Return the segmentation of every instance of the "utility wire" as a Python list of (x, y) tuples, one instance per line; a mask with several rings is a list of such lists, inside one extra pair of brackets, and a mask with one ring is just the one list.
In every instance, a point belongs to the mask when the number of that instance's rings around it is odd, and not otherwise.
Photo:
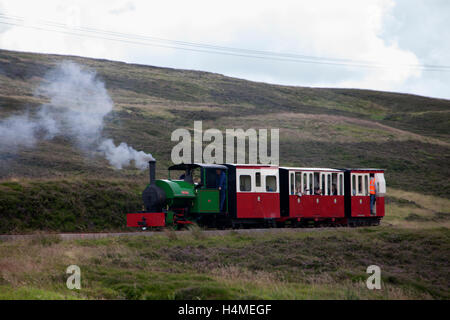
[(70, 27), (65, 24), (44, 20), (38, 19), (30, 23), (21, 17), (2, 14), (0, 12), (0, 24), (8, 25), (60, 33), (82, 37), (94, 38), (133, 44), (183, 50), (195, 52), (214, 54), (269, 60), (329, 65), (353, 67), (374, 68), (392, 68), (390, 67), (416, 69), (426, 71), (450, 71), (450, 66), (430, 65), (392, 64), (388, 64), (371, 61), (317, 57), (290, 53), (279, 53), (275, 52), (227, 47), (208, 44), (173, 40), (148, 36), (123, 33), (86, 27)]

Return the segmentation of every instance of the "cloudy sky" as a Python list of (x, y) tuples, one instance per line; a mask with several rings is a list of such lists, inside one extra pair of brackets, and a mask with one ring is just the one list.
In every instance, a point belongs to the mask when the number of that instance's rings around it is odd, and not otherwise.
[(35, 1), (0, 1), (0, 49), (76, 55), (167, 67), (209, 71), (246, 79), (272, 83), (303, 86), (360, 88), (404, 92), (450, 99), (450, 0), (329, 0), (226, 1), (196, 0), (189, 1), (87, 0), (67, 1), (47, 0)]

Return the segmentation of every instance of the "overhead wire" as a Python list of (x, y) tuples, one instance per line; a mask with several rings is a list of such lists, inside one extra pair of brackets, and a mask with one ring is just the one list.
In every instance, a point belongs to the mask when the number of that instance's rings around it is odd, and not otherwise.
[(54, 32), (81, 37), (100, 39), (125, 43), (189, 51), (193, 52), (223, 55), (268, 60), (327, 65), (370, 68), (404, 68), (421, 70), (426, 71), (450, 71), (450, 66), (437, 65), (384, 63), (375, 61), (335, 58), (320, 57), (290, 53), (284, 53), (269, 51), (229, 47), (210, 44), (174, 40), (144, 35), (131, 34), (88, 27), (76, 26), (70, 26), (66, 24), (40, 19), (33, 19), (33, 21), (28, 21), (23, 17), (0, 14), (0, 24), (22, 27), (45, 31)]

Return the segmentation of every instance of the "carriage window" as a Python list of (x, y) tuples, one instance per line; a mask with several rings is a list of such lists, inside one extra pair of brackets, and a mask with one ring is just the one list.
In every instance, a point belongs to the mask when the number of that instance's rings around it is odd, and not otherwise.
[(355, 196), (356, 194), (356, 176), (354, 175), (352, 175), (352, 195)]
[(249, 175), (241, 175), (240, 178), (240, 191), (251, 191), (251, 176)]
[(369, 190), (368, 181), (368, 177), (366, 174), (364, 177), (365, 195), (369, 195)]
[(339, 178), (339, 182), (338, 187), (339, 185), (338, 194), (340, 195), (344, 195), (343, 177), (343, 174), (339, 174), (338, 180)]
[(317, 172), (315, 172), (314, 175), (314, 185), (311, 191), (313, 192), (310, 194), (314, 194), (318, 191), (314, 189), (320, 189), (321, 186), (320, 181), (320, 174)]
[(276, 176), (266, 176), (266, 191), (271, 192), (275, 192), (277, 191), (277, 187)]
[(291, 195), (295, 194), (296, 190), (295, 191), (295, 186), (294, 173), (291, 173), (290, 176), (290, 193)]
[(301, 187), (301, 174), (300, 172), (296, 172), (295, 175), (295, 193), (300, 193), (302, 192)]
[(307, 175), (305, 172), (303, 175), (303, 188), (302, 193), (307, 194), (308, 194), (307, 189), (308, 191)]
[(338, 195), (338, 188), (337, 190), (338, 184), (338, 174), (336, 173), (332, 173), (331, 178), (332, 183), (331, 188), (331, 195)]
[(326, 184), (326, 178), (325, 180), (326, 175), (325, 174), (321, 174), (321, 187), (322, 195), (325, 195), (326, 187), (325, 182)]
[(261, 174), (260, 172), (256, 172), (255, 175), (255, 186), (257, 187), (261, 187)]
[(331, 190), (331, 174), (328, 174), (327, 177), (327, 195), (332, 195)]
[(313, 189), (314, 186), (313, 175), (311, 172), (309, 175), (309, 190), (308, 194), (312, 195), (314, 190)]
[(360, 175), (358, 175), (358, 186), (357, 193), (361, 195), (363, 192), (362, 176)]

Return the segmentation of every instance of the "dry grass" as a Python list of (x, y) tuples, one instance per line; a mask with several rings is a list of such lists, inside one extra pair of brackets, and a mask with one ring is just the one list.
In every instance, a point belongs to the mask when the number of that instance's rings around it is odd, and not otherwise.
[(399, 198), (411, 201), (421, 206), (422, 207), (435, 212), (450, 213), (450, 199), (446, 198), (429, 195), (413, 192), (395, 189), (389, 188), (387, 192), (388, 192), (388, 196)]
[(387, 200), (389, 203), (386, 207), (386, 216), (383, 222), (399, 226), (418, 229), (428, 228), (443, 227), (450, 228), (450, 201), (449, 199), (412, 192), (389, 188), (388, 193)]
[(305, 141), (333, 141), (343, 143), (366, 141), (377, 142), (394, 141), (405, 141), (409, 140), (438, 145), (446, 147), (450, 147), (450, 143), (446, 141), (425, 136), (396, 128), (377, 122), (352, 117), (323, 114), (287, 113), (280, 113), (276, 114), (256, 115), (243, 117), (237, 120), (233, 118), (229, 120), (236, 124), (236, 121), (250, 127), (258, 127), (262, 122), (266, 126), (283, 128), (282, 134), (286, 137), (290, 137), (290, 140)]
[[(231, 232), (227, 235), (199, 237), (193, 232), (182, 234), (175, 237), (162, 234), (151, 238), (141, 237), (88, 240), (55, 241), (40, 234), (32, 240), (0, 243), (0, 285), (4, 293), (0, 297), (27, 298), (49, 297), (53, 299), (68, 298), (122, 299), (152, 298), (167, 299), (179, 298), (300, 299), (419, 299), (442, 298), (446, 295), (443, 290), (448, 284), (447, 267), (441, 263), (446, 259), (448, 243), (442, 242), (446, 234), (442, 229), (419, 230), (379, 228), (324, 230), (317, 232), (298, 232), (243, 234)], [(82, 273), (82, 291), (72, 292), (65, 288), (65, 268), (72, 263), (80, 266)], [(372, 262), (382, 267), (382, 290), (368, 290), (365, 286), (365, 268)]]

